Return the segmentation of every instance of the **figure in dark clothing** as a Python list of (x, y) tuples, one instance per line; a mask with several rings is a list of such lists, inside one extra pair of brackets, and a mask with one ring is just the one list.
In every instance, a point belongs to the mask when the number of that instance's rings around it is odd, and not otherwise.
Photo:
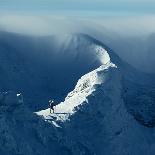
[(49, 100), (49, 104), (50, 112), (50, 114), (52, 109), (53, 111), (54, 114), (54, 105), (55, 107), (54, 102), (53, 100)]

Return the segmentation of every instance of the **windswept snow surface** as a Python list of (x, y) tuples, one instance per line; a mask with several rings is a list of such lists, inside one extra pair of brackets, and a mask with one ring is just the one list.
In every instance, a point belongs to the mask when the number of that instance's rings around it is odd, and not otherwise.
[(107, 61), (102, 59), (104, 51), (100, 46), (96, 47), (94, 42), (84, 35), (80, 34), (62, 34), (60, 38), (60, 36), (26, 36), (24, 35), (6, 32), (0, 32), (0, 74), (1, 72), (0, 81), (0, 92), (11, 90), (17, 92), (19, 91), (23, 93), (25, 100), (30, 108), (34, 111), (40, 110), (48, 106), (48, 100), (52, 98), (58, 102), (63, 101), (66, 95), (72, 90), (73, 90), (79, 78), (85, 74), (97, 68)]
[(76, 111), (76, 109), (78, 106), (86, 101), (87, 103), (87, 97), (95, 90), (95, 86), (98, 85), (99, 85), (104, 82), (105, 79), (106, 81), (106, 77), (102, 77), (102, 78), (98, 76), (99, 73), (104, 71), (111, 67), (116, 67), (115, 64), (111, 63), (109, 55), (106, 50), (102, 47), (98, 45), (94, 45), (95, 53), (97, 54), (98, 60), (99, 58), (103, 66), (101, 66), (93, 71), (81, 77), (79, 81), (77, 83), (74, 90), (69, 93), (65, 99), (65, 101), (61, 103), (54, 107), (54, 110), (55, 114), (49, 114), (50, 109), (43, 110), (39, 112), (37, 112), (38, 115), (42, 115), (45, 119), (49, 120), (49, 117), (53, 116), (58, 118), (57, 119), (57, 120), (64, 121)]
[[(155, 84), (152, 79), (151, 75), (147, 75), (139, 72), (124, 62), (108, 48), (106, 47), (98, 41), (88, 36), (77, 35), (66, 40), (61, 49), (68, 49), (68, 51), (63, 50), (56, 56), (59, 56), (57, 60), (64, 60), (63, 64), (67, 63), (66, 68), (70, 66), (73, 62), (74, 66), (71, 71), (64, 70), (66, 74), (72, 72), (80, 67), (83, 71), (78, 74), (74, 72), (74, 77), (78, 75), (79, 79), (74, 89), (66, 97), (64, 101), (55, 106), (55, 113), (50, 114), (49, 108), (32, 114), (32, 109), (27, 108), (27, 101), (23, 100), (22, 94), (18, 93), (18, 94), (12, 92), (0, 93), (0, 154), (5, 155), (90, 155), (154, 155), (155, 151), (155, 123), (154, 119), (155, 113), (155, 88)], [(29, 87), (29, 90), (34, 97), (33, 91)], [(56, 79), (58, 84), (62, 77)], [(82, 67), (88, 68), (84, 71)], [(54, 84), (54, 83), (46, 83), (49, 85)], [(84, 65), (79, 66), (80, 62)], [(62, 71), (60, 67), (58, 72)], [(25, 72), (29, 74), (34, 72)], [(81, 50), (81, 46), (85, 46)], [(9, 69), (8, 73), (12, 73)], [(16, 77), (17, 73), (12, 77)], [(63, 84), (61, 88), (65, 87)], [(75, 49), (74, 54), (72, 51)]]
[(43, 116), (45, 119), (50, 120), (48, 119), (52, 116), (57, 118), (57, 120), (64, 121), (78, 110), (78, 106), (86, 102), (88, 102), (87, 99), (88, 96), (92, 94), (95, 90), (95, 86), (98, 85), (100, 85), (106, 81), (106, 77), (104, 74), (103, 77), (97, 75), (100, 74), (111, 67), (116, 67), (115, 64), (111, 63), (110, 60), (108, 53), (103, 49), (102, 51), (101, 47), (97, 47), (96, 49), (102, 52), (101, 58), (102, 58), (103, 65), (91, 72), (81, 77), (82, 78), (78, 81), (76, 86), (74, 90), (67, 95), (64, 102), (61, 103), (54, 107), (54, 114), (49, 114), (50, 109), (43, 110), (36, 113), (37, 114)]
[(74, 90), (70, 93), (69, 93), (64, 102), (61, 103), (55, 107), (55, 114), (50, 114), (49, 109), (42, 111), (38, 112), (37, 115), (43, 116), (43, 119), (60, 130), (61, 128), (67, 137), (66, 142), (72, 153), (70, 154), (80, 155), (78, 154), (101, 155), (139, 155), (154, 155), (155, 146), (155, 142), (154, 138), (155, 130), (146, 127), (137, 122), (134, 118), (128, 111), (122, 96), (123, 89), (122, 84), (122, 76), (121, 71), (116, 65), (111, 62), (106, 63), (108, 64), (103, 65), (97, 69), (83, 76), (78, 82)]
[[(142, 77), (138, 81), (138, 77), (142, 76), (143, 74), (136, 75), (134, 70), (124, 63), (124, 66), (118, 66), (111, 61), (110, 56), (105, 53), (105, 57), (103, 56), (104, 63), (100, 67), (89, 73), (81, 77), (73, 91), (69, 93), (65, 99), (66, 100), (55, 107), (55, 113), (50, 114), (48, 109), (37, 112), (36, 114), (41, 116), (46, 121), (50, 124), (55, 126), (58, 130), (61, 128), (67, 137), (66, 142), (70, 149), (72, 153), (76, 155), (80, 154), (99, 155), (140, 155), (154, 155), (155, 147), (155, 142), (154, 138), (155, 132), (154, 128), (148, 128), (148, 126), (140, 122), (147, 121), (148, 118), (152, 120), (154, 115), (152, 115), (155, 111), (151, 111), (151, 115), (149, 115), (150, 106), (154, 107), (153, 104), (149, 105), (146, 111), (145, 106), (137, 105), (142, 110), (140, 114), (145, 117), (140, 120), (136, 119), (134, 115), (141, 117), (139, 114), (139, 110), (131, 104), (130, 109), (129, 107), (128, 102), (132, 101), (132, 96), (136, 90), (137, 87), (140, 94), (144, 89), (140, 90), (140, 88), (147, 86), (147, 76)], [(122, 64), (121, 60), (117, 59), (118, 57), (110, 53), (114, 61), (118, 63), (118, 65)], [(134, 108), (134, 114), (132, 114), (129, 110)], [(95, 49), (101, 49), (98, 47)], [(123, 97), (127, 95), (127, 98)], [(128, 101), (126, 104), (126, 98)]]

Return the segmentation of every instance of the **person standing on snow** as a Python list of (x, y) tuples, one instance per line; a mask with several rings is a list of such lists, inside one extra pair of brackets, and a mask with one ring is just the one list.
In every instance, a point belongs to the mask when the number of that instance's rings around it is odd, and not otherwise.
[(53, 100), (49, 100), (49, 104), (50, 112), (50, 114), (52, 109), (53, 111), (54, 114), (54, 105), (55, 107), (54, 102)]

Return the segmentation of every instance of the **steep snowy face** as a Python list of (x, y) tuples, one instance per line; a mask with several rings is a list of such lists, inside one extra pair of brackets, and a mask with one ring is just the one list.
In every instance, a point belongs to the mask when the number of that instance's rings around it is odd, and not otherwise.
[[(82, 106), (89, 102), (87, 102), (87, 97), (91, 96), (95, 92), (97, 87), (108, 81), (110, 76), (109, 71), (113, 68), (115, 71), (116, 66), (111, 62), (106, 50), (97, 45), (93, 45), (93, 49), (94, 53), (99, 55), (102, 61), (102, 65), (98, 68), (88, 73), (80, 78), (74, 90), (68, 94), (64, 101), (55, 107), (55, 115), (49, 115), (49, 109), (42, 111), (38, 112), (37, 115), (43, 115), (46, 120), (53, 124), (48, 124), (31, 113), (24, 105), (23, 100), (21, 94), (17, 94), (9, 92), (7, 93), (3, 93), (0, 97), (0, 110), (1, 108), (0, 115), (1, 113), (0, 122), (0, 137), (1, 135), (0, 143), (2, 147), (0, 150), (0, 154), (24, 154), (22, 155), (30, 154), (28, 155), (35, 154), (51, 154), (51, 152), (54, 154), (78, 154), (82, 151), (89, 153), (84, 149), (79, 147), (81, 146), (77, 144), (77, 151), (74, 150), (74, 143), (76, 143), (76, 140), (71, 140), (71, 137), (65, 132), (65, 128), (59, 131), (59, 127), (63, 127), (58, 123), (62, 122), (66, 122), (73, 114), (73, 116), (80, 111), (80, 106)], [(73, 127), (67, 129), (68, 131)], [(101, 50), (96, 50), (98, 48)]]
[(97, 55), (102, 63), (102, 65), (98, 68), (94, 70), (93, 71), (88, 73), (80, 78), (77, 83), (74, 90), (69, 93), (65, 99), (65, 101), (57, 106), (56, 105), (56, 109), (55, 107), (56, 112), (73, 113), (76, 107), (85, 101), (86, 101), (87, 96), (89, 96), (95, 90), (95, 86), (98, 85), (99, 85), (105, 81), (106, 79), (106, 78), (103, 74), (103, 77), (99, 76), (98, 74), (99, 74), (105, 70), (111, 67), (116, 67), (111, 61), (110, 63), (110, 59), (109, 55), (106, 50), (102, 47), (96, 45), (95, 50), (97, 54)]
[(1, 74), (0, 79), (0, 90), (2, 91), (13, 90), (17, 92), (19, 91), (23, 93), (25, 100), (29, 107), (35, 111), (47, 107), (48, 101), (49, 99), (54, 98), (58, 102), (62, 101), (68, 93), (75, 87), (76, 83), (80, 77), (87, 73), (92, 71), (100, 66), (109, 62), (109, 57), (106, 51), (103, 47), (99, 45), (87, 36), (80, 34), (65, 35), (60, 37), (54, 36), (40, 37), (26, 36), (15, 34), (10, 33), (0, 32), (0, 70)]
[[(74, 114), (78, 111), (78, 107), (85, 103), (87, 103), (87, 97), (91, 95), (96, 89), (97, 84), (98, 85), (101, 85), (106, 82), (108, 78), (108, 74), (105, 73), (112, 68), (117, 68), (115, 64), (111, 63), (109, 58), (109, 62), (104, 65), (103, 65), (91, 72), (81, 77), (77, 83), (74, 90), (69, 93), (65, 99), (65, 101), (61, 103), (54, 107), (54, 111), (56, 114), (58, 113), (59, 115), (51, 114), (55, 117), (57, 117), (57, 120), (63, 121), (67, 120), (70, 116)], [(37, 112), (36, 114), (39, 115), (43, 116), (45, 119), (49, 119), (49, 115), (51, 118), (51, 116), (49, 113), (50, 110), (48, 109)]]
[[(106, 70), (110, 69), (108, 68), (116, 67), (116, 65), (111, 62), (110, 57), (107, 51), (102, 47), (98, 45), (95, 45), (94, 48), (98, 58), (101, 61), (102, 65), (98, 68), (88, 73), (80, 78), (77, 83), (74, 90), (69, 93), (65, 99), (65, 101), (57, 105), (54, 110), (56, 114), (57, 113), (61, 114), (61, 118), (58, 118), (60, 117), (56, 118), (64, 121), (70, 116), (76, 112), (76, 108), (80, 105), (85, 102), (87, 102), (87, 97), (92, 94), (95, 90), (96, 85), (100, 85), (106, 81), (107, 79), (106, 74), (104, 74)], [(48, 119), (49, 113), (49, 109), (46, 109), (36, 113), (39, 115), (45, 116), (43, 117), (46, 119)], [(56, 116), (57, 117), (57, 114)]]
[[(118, 67), (109, 59), (103, 59), (106, 64), (102, 65), (98, 68), (91, 72), (81, 77), (73, 91), (69, 93), (65, 99), (65, 101), (54, 107), (54, 113), (50, 114), (49, 109), (43, 110), (36, 113), (38, 115), (42, 117), (50, 124), (55, 126), (58, 130), (62, 130), (64, 134), (65, 138), (65, 146), (67, 146), (70, 151), (70, 154), (88, 154), (92, 155), (96, 154), (103, 155), (126, 155), (130, 154), (137, 155), (141, 154), (142, 155), (154, 155), (155, 146), (155, 142), (154, 137), (155, 132), (154, 128), (150, 129), (146, 124), (151, 124), (154, 116), (154, 110), (150, 110), (153, 106), (153, 101), (145, 97), (147, 96), (141, 98), (138, 102), (131, 103), (132, 96), (136, 91), (135, 88), (140, 89), (140, 86), (138, 86), (134, 83), (134, 87), (130, 86), (135, 82), (137, 82), (135, 77), (133, 75), (134, 71), (131, 71), (131, 68), (125, 68), (129, 70), (124, 71), (122, 68)], [(122, 81), (124, 77), (124, 73), (129, 78), (125, 81), (129, 90), (133, 93), (132, 95), (127, 92)], [(128, 93), (128, 98), (122, 97)], [(133, 111), (129, 113), (129, 107)], [(139, 81), (139, 85), (141, 84), (141, 78)], [(131, 75), (126, 73), (130, 71)], [(126, 98), (129, 101), (126, 104)], [(139, 91), (140, 93), (143, 91)], [(141, 102), (144, 101), (145, 103)]]
[[(36, 154), (41, 155), (43, 154), (48, 155), (83, 155), (81, 154), (90, 155), (130, 155), (154, 155), (155, 147), (154, 115), (154, 89), (147, 94), (149, 86), (151, 86), (146, 83), (151, 80), (142, 74), (138, 73), (125, 63), (123, 64), (118, 57), (108, 50), (98, 42), (93, 39), (79, 35), (72, 37), (65, 37), (65, 44), (62, 39), (57, 47), (63, 44), (60, 50), (53, 50), (59, 52), (53, 54), (52, 61), (46, 61), (51, 65), (57, 64), (55, 62), (62, 64), (59, 66), (50, 66), (49, 69), (45, 68), (41, 69), (38, 65), (38, 71), (46, 70), (43, 73), (44, 77), (40, 82), (44, 79), (47, 71), (51, 70), (52, 74), (48, 72), (48, 76), (53, 77), (56, 72), (57, 81), (48, 80), (45, 86), (53, 85), (57, 86), (58, 83), (65, 84), (66, 80), (60, 82), (65, 76), (63, 70), (67, 74), (68, 82), (72, 83), (70, 76), (72, 71), (75, 77), (79, 75), (80, 77), (74, 89), (66, 96), (65, 100), (54, 107), (54, 113), (50, 113), (50, 109), (45, 109), (34, 114), (25, 106), (28, 103), (23, 101), (21, 94), (9, 93), (0, 93), (0, 154), (4, 154), (8, 155), (13, 154), (32, 155)], [(34, 65), (31, 72), (26, 68), (30, 74), (33, 82), (38, 78), (33, 78), (33, 77), (36, 65)], [(42, 57), (35, 57), (39, 53), (35, 52), (33, 56), (40, 64)], [(28, 88), (33, 97), (34, 96), (32, 87)], [(23, 75), (27, 77), (24, 71), (22, 70)], [(40, 77), (39, 72), (36, 72), (38, 77)], [(46, 60), (52, 60), (49, 56)], [(81, 70), (78, 75), (79, 66)], [(67, 71), (67, 68), (74, 69)], [(62, 85), (63, 90), (66, 85)], [(59, 69), (58, 72), (53, 69)]]

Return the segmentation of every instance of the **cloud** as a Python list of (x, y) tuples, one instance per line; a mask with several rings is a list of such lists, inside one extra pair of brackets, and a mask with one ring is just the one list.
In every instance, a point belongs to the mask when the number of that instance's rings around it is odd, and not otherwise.
[(48, 35), (52, 34), (65, 33), (74, 32), (75, 27), (74, 25), (73, 27), (74, 23), (72, 23), (64, 17), (47, 16), (43, 16), (37, 15), (38, 16), (24, 15), (13, 15), (7, 14), (9, 15), (1, 15), (0, 18), (0, 29), (2, 30), (14, 32), (19, 33), (34, 35)]
[(15, 32), (36, 35), (46, 35), (62, 33), (72, 33), (80, 31), (87, 31), (87, 27), (89, 30), (90, 28), (96, 30), (103, 29), (108, 29), (109, 31), (113, 31), (120, 34), (129, 35), (135, 35), (148, 34), (154, 32), (155, 32), (155, 17), (154, 15), (150, 16), (112, 16), (98, 16), (94, 18), (94, 16), (74, 16), (66, 16), (50, 14), (40, 15), (27, 15), (11, 14), (10, 13), (6, 14), (0, 15), (0, 29), (2, 30)]
[[(151, 37), (151, 47), (149, 44), (148, 38), (150, 38), (150, 34), (155, 34), (155, 15), (149, 16), (106, 16), (76, 16), (72, 15), (72, 16), (53, 15), (49, 14), (43, 15), (27, 15), (11, 14), (9, 13), (4, 15), (0, 15), (0, 29), (1, 31), (5, 30), (6, 31), (19, 33), (29, 35), (46, 36), (54, 34), (58, 36), (59, 41), (64, 39), (62, 34), (75, 33), (85, 33), (101, 41), (118, 53), (118, 54), (128, 62), (137, 67), (142, 69), (146, 68), (146, 70), (150, 71), (154, 71), (154, 64), (155, 60), (152, 58), (155, 58), (154, 49), (152, 51), (152, 47), (154, 42), (154, 37)], [(152, 63), (148, 63), (148, 60), (153, 59)], [(153, 54), (148, 54), (151, 52)], [(151, 49), (150, 51), (147, 49)]]

